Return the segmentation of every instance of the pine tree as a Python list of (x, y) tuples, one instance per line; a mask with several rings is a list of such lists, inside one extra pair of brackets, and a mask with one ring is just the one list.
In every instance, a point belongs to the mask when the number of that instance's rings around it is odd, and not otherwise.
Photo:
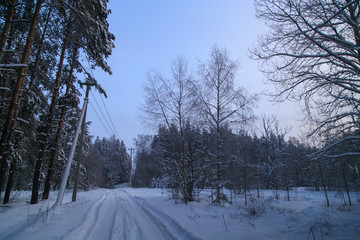
[(30, 57), (32, 50), (32, 46), (34, 42), (36, 27), (38, 20), (41, 8), (44, 0), (38, 0), (35, 9), (27, 38), (26, 44), (24, 49), (20, 63), (25, 65), (19, 69), (18, 75), (13, 91), (12, 99), (10, 103), (9, 109), (3, 126), (2, 133), (0, 141), (0, 167), (1, 165), (0, 174), (0, 181), (1, 185), (0, 188), (2, 188), (3, 183), (7, 166), (7, 163), (10, 152), (10, 144), (12, 140), (12, 136), (14, 129), (21, 102), (22, 97), (20, 94), (23, 88), (26, 74), (28, 61)]
[(39, 179), (41, 171), (42, 164), (45, 156), (45, 152), (47, 147), (49, 138), (51, 133), (54, 115), (56, 108), (57, 99), (59, 94), (61, 76), (64, 62), (65, 58), (65, 54), (67, 49), (71, 31), (72, 20), (71, 16), (70, 16), (65, 28), (65, 35), (63, 39), (62, 47), (57, 71), (53, 90), (52, 94), (51, 103), (49, 107), (48, 113), (46, 117), (44, 131), (42, 134), (42, 138), (40, 143), (40, 147), (38, 157), (36, 161), (34, 176), (33, 181), (33, 187), (32, 191), (31, 204), (36, 204), (38, 201), (38, 197), (40, 184)]
[(60, 118), (58, 124), (57, 131), (54, 142), (56, 143), (51, 152), (48, 170), (44, 186), (43, 199), (48, 199), (50, 191), (51, 186), (51, 182), (55, 171), (55, 164), (60, 146), (60, 142), (62, 134), (65, 117), (67, 109), (67, 106), (72, 106), (78, 102), (76, 102), (77, 98), (69, 91), (73, 86), (73, 75), (76, 64), (77, 66), (78, 49), (76, 48), (73, 53), (68, 79), (64, 96), (60, 100), (61, 111)]

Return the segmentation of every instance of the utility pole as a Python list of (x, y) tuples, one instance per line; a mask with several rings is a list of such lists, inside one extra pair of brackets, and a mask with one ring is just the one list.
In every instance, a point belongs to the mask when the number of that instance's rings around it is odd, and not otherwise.
[[(76, 201), (77, 193), (78, 182), (79, 178), (80, 166), (82, 159), (83, 154), (82, 153), (83, 143), (84, 133), (86, 120), (87, 106), (85, 109), (84, 119), (83, 117), (82, 123), (79, 146), (78, 147), (78, 159), (75, 172), (74, 184), (72, 197), (72, 201), (75, 202)], [(86, 85), (86, 94), (85, 98), (87, 98), (88, 100), (89, 95), (90, 87), (96, 85), (93, 83), (80, 83), (81, 87), (82, 85)]]
[(133, 151), (136, 149), (132, 148), (129, 148), (130, 154), (130, 164), (129, 179), (129, 186), (131, 187), (132, 169), (133, 170), (132, 168), (133, 164)]
[(83, 107), (82, 109), (80, 118), (78, 122), (76, 130), (71, 149), (68, 159), (66, 167), (63, 175), (62, 180), (57, 198), (57, 199), (53, 207), (56, 208), (60, 207), (60, 206), (62, 202), (65, 189), (69, 174), (71, 166), (77, 143), (77, 142), (82, 125), (84, 121), (86, 111), (88, 102), (88, 97), (90, 89), (90, 86), (96, 85), (93, 83), (81, 83), (81, 85), (85, 85), (87, 86), (86, 95), (84, 99)]

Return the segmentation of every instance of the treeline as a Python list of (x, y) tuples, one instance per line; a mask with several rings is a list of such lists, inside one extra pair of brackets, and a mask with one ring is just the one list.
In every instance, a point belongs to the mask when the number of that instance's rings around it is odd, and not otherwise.
[[(269, 118), (265, 117), (266, 129), (260, 136), (252, 136), (245, 131), (234, 132), (227, 128), (221, 129), (223, 154), (221, 154), (221, 162), (223, 170), (221, 178), (221, 185), (237, 194), (243, 194), (245, 198), (245, 204), (247, 204), (249, 191), (256, 191), (258, 198), (260, 189), (271, 189), (275, 191), (275, 197), (278, 197), (277, 190), (287, 190), (287, 197), (290, 201), (290, 191), (295, 187), (308, 187), (318, 191), (324, 191), (327, 202), (327, 191), (338, 191), (343, 198), (345, 204), (351, 204), (350, 191), (356, 191), (359, 201), (359, 181), (358, 158), (335, 159), (329, 160), (325, 157), (320, 159), (312, 158), (316, 149), (310, 147), (293, 137), (286, 140), (284, 133), (275, 132), (278, 123), (274, 117)], [(170, 129), (162, 125), (158, 127), (157, 134), (153, 136), (147, 135), (139, 135), (136, 140), (136, 168), (132, 180), (132, 187), (147, 187), (170, 188), (173, 197), (183, 199), (188, 196), (188, 201), (195, 200), (198, 191), (205, 188), (213, 189), (215, 195), (217, 183), (216, 166), (212, 152), (216, 151), (215, 141), (216, 134), (198, 126), (191, 125), (188, 121), (184, 129), (185, 143), (185, 151), (183, 151), (179, 131), (173, 124)], [(230, 196), (222, 193), (222, 202), (231, 201)], [(185, 154), (185, 165), (181, 164), (182, 154)], [(343, 148), (350, 147), (342, 145)]]
[(106, 138), (97, 138), (92, 146), (91, 150), (87, 156), (86, 160), (88, 167), (93, 170), (90, 176), (89, 173), (84, 174), (84, 177), (88, 177), (92, 176), (97, 181), (93, 181), (94, 185), (100, 187), (109, 188), (113, 188), (117, 185), (125, 182), (129, 182), (130, 172), (130, 157), (126, 149), (124, 142), (119, 140), (113, 136), (108, 139)]
[[(358, 170), (358, 153), (350, 154), (358, 145), (357, 131), (349, 131), (336, 137), (330, 137), (319, 145), (317, 141), (310, 144), (321, 148), (311, 147), (292, 137), (286, 140), (286, 136), (291, 129), (280, 126), (277, 116), (254, 116), (252, 109), (256, 106), (257, 97), (250, 95), (235, 82), (236, 71), (239, 64), (231, 59), (227, 50), (214, 46), (211, 50), (209, 60), (198, 63), (196, 75), (189, 71), (187, 61), (181, 57), (173, 61), (169, 77), (156, 71), (150, 71), (145, 88), (146, 100), (143, 110), (143, 117), (147, 123), (158, 126), (156, 136), (139, 136), (136, 140), (136, 168), (131, 186), (164, 187), (172, 189), (173, 197), (180, 198), (186, 203), (194, 200), (198, 189), (211, 188), (213, 203), (221, 204), (232, 200), (224, 192), (225, 188), (245, 195), (245, 203), (249, 189), (272, 189), (277, 194), (277, 190), (282, 189), (288, 192), (294, 187), (305, 186), (312, 187), (316, 190), (324, 190), (328, 206), (327, 190), (338, 190), (344, 198), (345, 203), (351, 204), (349, 191), (358, 191), (360, 176)], [(251, 135), (247, 129), (256, 129)]]
[[(43, 199), (48, 199), (50, 190), (57, 187), (59, 176), (68, 152), (69, 144), (72, 141), (79, 116), (79, 97), (81, 97), (81, 89), (77, 88), (75, 83), (79, 81), (91, 83), (100, 88), (89, 72), (89, 68), (98, 67), (111, 75), (111, 70), (105, 60), (111, 53), (114, 46), (115, 35), (108, 31), (109, 26), (107, 19), (110, 12), (107, 8), (107, 0), (56, 0), (52, 1), (36, 0), (5, 0), (0, 3), (0, 127), (1, 132), (0, 145), (0, 191), (5, 190), (4, 203), (8, 202), (12, 188), (21, 189), (32, 189), (31, 203), (37, 203), (41, 192)], [(88, 132), (82, 138), (84, 150), (89, 147), (90, 141)], [(92, 166), (81, 164), (82, 171), (88, 170)]]

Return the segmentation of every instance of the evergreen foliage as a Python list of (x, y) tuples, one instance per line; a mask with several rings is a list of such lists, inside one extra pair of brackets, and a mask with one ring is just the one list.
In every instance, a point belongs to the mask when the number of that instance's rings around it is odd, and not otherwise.
[[(80, 92), (75, 88), (73, 83), (78, 80), (79, 72), (83, 72), (86, 68), (80, 64), (80, 57), (89, 61), (92, 68), (98, 67), (111, 74), (111, 70), (105, 60), (111, 53), (114, 46), (115, 37), (109, 30), (107, 0), (58, 0), (47, 2), (43, 0), (5, 0), (0, 5), (1, 20), (0, 25), (0, 64), (7, 64), (0, 68), (0, 125), (1, 129), (0, 150), (0, 191), (7, 190), (5, 195), (4, 202), (9, 201), (8, 197), (13, 187), (20, 189), (33, 189), (32, 203), (37, 203), (40, 189), (46, 176), (46, 181), (43, 198), (47, 198), (51, 187), (56, 188), (59, 183), (59, 179), (68, 151), (68, 144), (72, 139), (79, 112), (78, 108)], [(82, 172), (90, 172), (91, 166), (82, 164)], [(89, 145), (89, 132), (83, 140)], [(94, 180), (87, 179), (88, 185)]]
[(102, 184), (98, 184), (97, 186), (109, 188), (114, 188), (114, 186), (129, 181), (130, 161), (130, 157), (127, 152), (124, 142), (119, 140), (113, 136), (108, 139), (104, 138), (100, 140), (99, 138), (96, 139), (93, 146), (97, 151), (101, 157), (99, 159), (103, 170), (102, 179)]

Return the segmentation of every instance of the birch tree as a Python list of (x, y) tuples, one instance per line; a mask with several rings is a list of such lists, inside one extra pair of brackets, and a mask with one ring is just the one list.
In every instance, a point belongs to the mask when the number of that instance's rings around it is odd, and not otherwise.
[[(171, 72), (171, 77), (167, 78), (163, 74), (153, 71), (148, 74), (147, 83), (145, 90), (146, 103), (144, 107), (144, 112), (148, 122), (158, 124), (164, 124), (170, 131), (170, 143), (173, 154), (168, 156), (169, 164), (173, 165), (175, 171), (174, 176), (180, 184), (180, 189), (182, 197), (186, 204), (193, 199), (193, 193), (194, 189), (192, 180), (193, 178), (191, 169), (194, 165), (194, 159), (189, 157), (187, 153), (186, 138), (184, 129), (187, 121), (193, 121), (193, 115), (197, 100), (193, 83), (193, 78), (188, 69), (188, 63), (183, 57), (179, 57), (172, 61)], [(174, 126), (177, 130), (171, 131)], [(175, 139), (177, 134), (179, 139)]]
[(233, 127), (237, 125), (246, 124), (252, 117), (252, 108), (254, 105), (255, 96), (249, 96), (244, 89), (235, 85), (235, 78), (238, 67), (238, 63), (230, 59), (228, 51), (215, 46), (211, 50), (209, 61), (205, 63), (200, 63), (199, 68), (200, 84), (197, 88), (199, 97), (201, 102), (200, 114), (203, 118), (206, 125), (216, 135), (215, 145), (214, 149), (210, 149), (209, 153), (211, 157), (213, 166), (212, 171), (216, 193), (215, 202), (219, 204), (227, 199), (223, 192), (224, 182), (224, 170), (226, 166), (224, 157), (222, 129), (226, 127)]

